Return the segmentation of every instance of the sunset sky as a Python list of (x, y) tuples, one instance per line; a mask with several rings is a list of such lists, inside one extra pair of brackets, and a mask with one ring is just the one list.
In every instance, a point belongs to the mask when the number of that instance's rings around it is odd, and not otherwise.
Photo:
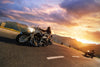
[(62, 36), (69, 37), (77, 39), (79, 41), (90, 43), (100, 43), (100, 0), (0, 0), (0, 21), (7, 21), (5, 20), (11, 21), (15, 21), (23, 24), (32, 25), (39, 25), (41, 27), (46, 27), (51, 26), (53, 33)]

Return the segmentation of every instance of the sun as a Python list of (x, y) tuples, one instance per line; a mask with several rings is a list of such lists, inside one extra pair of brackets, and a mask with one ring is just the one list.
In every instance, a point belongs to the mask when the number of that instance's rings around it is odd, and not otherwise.
[(77, 39), (75, 40), (79, 41), (83, 43), (92, 44), (99, 44), (96, 42), (90, 41), (83, 39)]

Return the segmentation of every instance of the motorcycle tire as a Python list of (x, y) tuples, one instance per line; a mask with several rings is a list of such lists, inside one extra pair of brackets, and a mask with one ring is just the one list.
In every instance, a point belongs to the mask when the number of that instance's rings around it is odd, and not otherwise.
[(18, 36), (17, 34), (16, 40), (18, 44), (24, 44), (28, 43), (29, 39), (25, 41), (20, 41), (20, 38), (23, 36), (27, 36), (25, 37), (29, 36), (25, 34), (19, 34)]

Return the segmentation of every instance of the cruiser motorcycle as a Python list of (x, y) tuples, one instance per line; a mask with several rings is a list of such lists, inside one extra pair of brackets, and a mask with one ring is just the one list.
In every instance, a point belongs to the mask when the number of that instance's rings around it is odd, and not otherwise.
[(90, 57), (91, 58), (95, 57), (95, 53), (94, 50), (90, 51), (89, 49), (87, 52), (85, 52), (84, 56), (86, 57)]
[(42, 46), (47, 46), (51, 44), (52, 44), (50, 37), (52, 35), (50, 35), (45, 32), (43, 32), (39, 27), (29, 28), (31, 27), (28, 28), (29, 32), (19, 32), (21, 33), (17, 35), (16, 40), (18, 44), (22, 44), (25, 45), (26, 44), (32, 46), (39, 46), (37, 47)]

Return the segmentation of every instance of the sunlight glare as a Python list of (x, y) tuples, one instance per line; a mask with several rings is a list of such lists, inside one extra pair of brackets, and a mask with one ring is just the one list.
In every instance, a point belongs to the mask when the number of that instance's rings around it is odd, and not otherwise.
[(79, 41), (83, 43), (94, 44), (99, 44), (96, 42), (94, 42), (82, 39), (77, 39), (75, 40)]

